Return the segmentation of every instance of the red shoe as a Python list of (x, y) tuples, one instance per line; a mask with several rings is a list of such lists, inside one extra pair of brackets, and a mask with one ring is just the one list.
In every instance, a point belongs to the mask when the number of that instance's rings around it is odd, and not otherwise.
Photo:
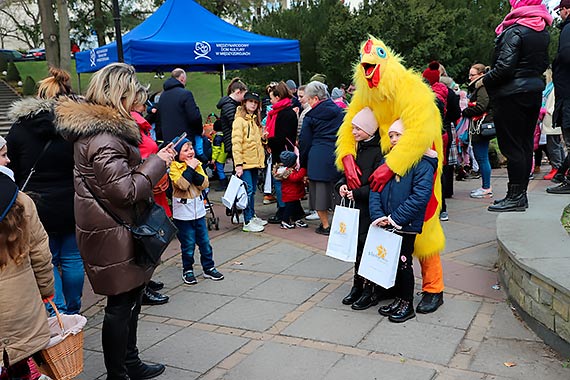
[(557, 174), (558, 170), (554, 168), (552, 168), (552, 170), (542, 178), (545, 180), (552, 180), (555, 175)]

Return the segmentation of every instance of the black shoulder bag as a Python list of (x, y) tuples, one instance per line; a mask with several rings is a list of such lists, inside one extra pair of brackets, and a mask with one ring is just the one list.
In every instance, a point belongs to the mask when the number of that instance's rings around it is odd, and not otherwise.
[(24, 192), (27, 185), (30, 179), (35, 172), (35, 168), (37, 164), (43, 156), (51, 144), (53, 140), (49, 140), (44, 146), (43, 149), (32, 166), (28, 175), (26, 179), (21, 188), (21, 191)]
[(121, 219), (106, 206), (99, 197), (98, 198), (88, 185), (83, 175), (80, 174), (81, 178), (87, 189), (102, 209), (108, 213), (116, 222), (129, 230), (133, 237), (135, 245), (135, 261), (137, 265), (146, 268), (152, 266), (157, 266), (163, 253), (169, 244), (174, 238), (177, 232), (177, 228), (166, 214), (163, 208), (152, 201), (142, 214), (138, 215), (135, 224), (130, 225)]

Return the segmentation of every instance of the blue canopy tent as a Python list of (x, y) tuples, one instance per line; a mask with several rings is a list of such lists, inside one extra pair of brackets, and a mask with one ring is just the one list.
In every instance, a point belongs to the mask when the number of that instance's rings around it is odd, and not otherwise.
[[(227, 69), (236, 69), (284, 63), (300, 62), (299, 40), (288, 40), (264, 36), (245, 31), (222, 20), (192, 0), (168, 0), (142, 23), (122, 37), (125, 63), (132, 64), (139, 72), (164, 72), (179, 67), (189, 71), (216, 71), (223, 72)], [(104, 46), (75, 54), (77, 74), (96, 71), (108, 64), (118, 61), (116, 41)], [(300, 65), (298, 69), (300, 76)]]

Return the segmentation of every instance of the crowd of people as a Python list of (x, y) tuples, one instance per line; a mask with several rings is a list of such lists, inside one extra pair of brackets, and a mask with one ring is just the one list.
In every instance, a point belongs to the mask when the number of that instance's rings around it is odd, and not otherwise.
[[(473, 198), (493, 198), (489, 152), (490, 140), (496, 137), (501, 153), (506, 157), (509, 181), (505, 198), (491, 202), (489, 212), (525, 211), (529, 206), (526, 190), (545, 152), (552, 168), (543, 178), (555, 182), (546, 192), (570, 195), (570, 0), (562, 0), (555, 9), (562, 18), (560, 40), (555, 60), (549, 70), (547, 26), (554, 20), (540, 0), (510, 0), (512, 8), (498, 28), (493, 62), (471, 64), (464, 92), (437, 60), (429, 63), (421, 76), (405, 67), (383, 42), (372, 37), (361, 46), (361, 64), (355, 67), (355, 83), (328, 88), (325, 74), (315, 74), (307, 84), (298, 87), (292, 79), (269, 83), (262, 98), (238, 78), (233, 79), (217, 105), (221, 115), (207, 131), (192, 92), (186, 89), (187, 77), (184, 69), (174, 68), (159, 94), (148, 96), (148, 89), (139, 83), (134, 68), (122, 63), (111, 64), (94, 74), (84, 97), (73, 94), (68, 73), (55, 68), (39, 84), (37, 96), (15, 102), (9, 113), (14, 123), (6, 139), (0, 138), (0, 299), (4, 306), (16, 301), (29, 304), (18, 325), (10, 324), (19, 307), (1, 307), (0, 320), (1, 335), (21, 337), (0, 342), (2, 357), (1, 379), (28, 379), (33, 368), (29, 359), (48, 343), (47, 317), (55, 312), (46, 302), (51, 299), (62, 314), (80, 314), (85, 273), (95, 293), (107, 297), (101, 336), (107, 379), (149, 379), (164, 373), (164, 364), (146, 364), (140, 359), (137, 347), (138, 319), (142, 304), (153, 305), (169, 302), (169, 297), (158, 292), (164, 284), (150, 280), (155, 267), (137, 262), (138, 249), (128, 228), (149, 204), (159, 204), (176, 225), (182, 260), (182, 283), (192, 286), (198, 282), (193, 268), (197, 244), (204, 278), (220, 282), (225, 277), (216, 267), (206, 221), (210, 181), (218, 180), (216, 190), (224, 191), (232, 174), (244, 181), (248, 202), (241, 216), (243, 232), (261, 233), (270, 222), (285, 230), (310, 227), (306, 220), (319, 220), (315, 234), (331, 235), (331, 214), (344, 196), (360, 210), (357, 253), (351, 290), (340, 302), (356, 310), (368, 309), (386, 298), (394, 300), (377, 311), (393, 323), (405, 322), (419, 313), (434, 313), (443, 303), (443, 272), (439, 256), (445, 241), (440, 222), (450, 220), (445, 199), (453, 195), (454, 175), (468, 167), (472, 177), (478, 174), (482, 183), (469, 194)], [(402, 238), (394, 287), (387, 290), (358, 274), (368, 230), (371, 225), (389, 229)], [(275, 212), (267, 221), (256, 215), (256, 191), (264, 175), (263, 204), (276, 204)], [(421, 261), (423, 297), (415, 309), (413, 303), (414, 280), (412, 254)], [(301, 205), (308, 195), (308, 211)]]

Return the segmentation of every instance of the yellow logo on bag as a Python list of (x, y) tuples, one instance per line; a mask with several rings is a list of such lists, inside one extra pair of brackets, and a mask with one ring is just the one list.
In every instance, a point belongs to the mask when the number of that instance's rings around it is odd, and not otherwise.
[(377, 256), (383, 259), (384, 259), (387, 253), (387, 252), (386, 248), (381, 245), (380, 245), (376, 247), (377, 252)]
[(339, 227), (340, 232), (341, 234), (345, 234), (346, 232), (346, 227), (347, 227), (346, 223), (342, 222), (340, 222)]

